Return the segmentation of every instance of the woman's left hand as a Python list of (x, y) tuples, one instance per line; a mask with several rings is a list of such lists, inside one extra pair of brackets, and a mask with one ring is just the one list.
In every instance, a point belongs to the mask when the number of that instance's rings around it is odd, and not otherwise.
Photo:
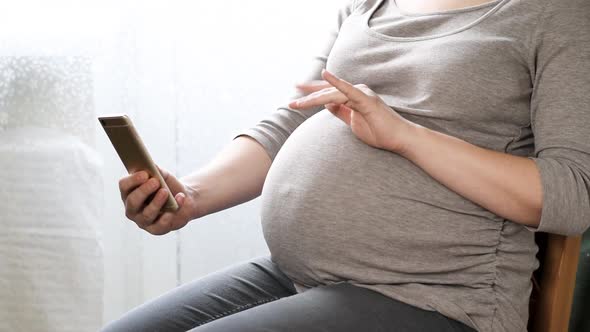
[(383, 149), (402, 154), (404, 153), (411, 138), (412, 129), (417, 125), (405, 119), (383, 101), (377, 94), (364, 84), (353, 85), (323, 69), (322, 76), (326, 82), (318, 81), (300, 84), (296, 87), (302, 91), (309, 94), (293, 101), (288, 106), (294, 109), (303, 110), (322, 105), (349, 126), (356, 137), (365, 143), (376, 148)]

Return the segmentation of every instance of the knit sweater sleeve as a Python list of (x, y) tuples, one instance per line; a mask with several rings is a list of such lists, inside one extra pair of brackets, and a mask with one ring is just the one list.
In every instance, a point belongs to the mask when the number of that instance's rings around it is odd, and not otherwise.
[(582, 234), (590, 225), (590, 2), (586, 0), (548, 0), (547, 4), (534, 37), (534, 48), (535, 68), (531, 109), (531, 123), (535, 141), (534, 156), (528, 158), (535, 161), (541, 176), (543, 199), (541, 221), (537, 231), (568, 235)]

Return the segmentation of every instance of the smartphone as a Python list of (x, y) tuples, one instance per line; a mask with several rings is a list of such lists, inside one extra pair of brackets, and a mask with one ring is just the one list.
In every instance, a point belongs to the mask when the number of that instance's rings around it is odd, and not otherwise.
[[(162, 188), (165, 188), (168, 192), (168, 197), (166, 202), (161, 211), (166, 211), (173, 212), (178, 210), (178, 205), (157, 167), (147, 150), (130, 119), (126, 114), (112, 114), (98, 117), (99, 121), (128, 172), (130, 174), (140, 171), (147, 171), (150, 176), (158, 179)], [(148, 203), (153, 196), (148, 197)]]

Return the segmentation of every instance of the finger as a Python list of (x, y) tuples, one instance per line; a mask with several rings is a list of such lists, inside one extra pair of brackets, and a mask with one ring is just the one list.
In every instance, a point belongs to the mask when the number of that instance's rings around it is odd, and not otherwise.
[(350, 126), (352, 113), (354, 111), (345, 105), (341, 104), (327, 104), (326, 107), (329, 111), (349, 126)]
[(169, 171), (159, 166), (157, 166), (167, 187), (173, 194), (178, 193), (184, 191), (184, 184)]
[(131, 175), (121, 178), (119, 182), (119, 188), (121, 195), (121, 197), (124, 201), (131, 191), (135, 189), (147, 181), (150, 175), (145, 171), (140, 171)]
[(297, 84), (296, 87), (297, 89), (306, 94), (309, 94), (326, 88), (330, 88), (331, 84), (324, 80), (313, 80), (311, 81)]
[(166, 212), (161, 214), (159, 218), (154, 222), (143, 229), (153, 235), (162, 235), (166, 234), (172, 230), (173, 221), (174, 221), (175, 214), (170, 212)]
[(150, 203), (145, 207), (141, 213), (141, 220), (138, 220), (144, 227), (152, 224), (159, 214), (167, 199), (168, 195), (168, 190), (161, 188), (156, 194)]
[[(183, 192), (176, 194), (175, 199), (179, 207), (179, 210), (172, 212), (164, 212), (151, 224), (143, 228), (143, 229), (147, 231), (153, 235), (162, 235), (179, 228), (185, 226), (180, 224), (180, 227), (174, 225), (176, 217), (178, 219), (180, 209), (184, 206), (186, 196)], [(180, 218), (187, 218), (184, 216), (180, 216)]]
[(316, 92), (304, 97), (295, 100), (290, 103), (289, 107), (296, 109), (306, 109), (331, 103), (340, 104), (346, 103), (348, 99), (344, 94), (335, 88), (331, 88)]
[(359, 103), (363, 101), (368, 96), (364, 92), (350, 83), (346, 81), (335, 76), (335, 75), (324, 69), (322, 72), (322, 77), (333, 86), (340, 91), (349, 99), (355, 103)]
[(177, 202), (179, 209), (184, 205), (184, 202), (186, 198), (186, 195), (184, 193), (180, 192), (174, 197)]
[(140, 186), (140, 187), (133, 191), (127, 196), (126, 205), (128, 213), (132, 214), (136, 214), (141, 211), (148, 196), (155, 192), (156, 190), (160, 188), (160, 182), (155, 178), (151, 178), (151, 179)]

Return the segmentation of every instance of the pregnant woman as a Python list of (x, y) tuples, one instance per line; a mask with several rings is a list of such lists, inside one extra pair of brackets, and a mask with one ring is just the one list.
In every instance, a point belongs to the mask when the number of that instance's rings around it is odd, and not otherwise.
[[(105, 327), (104, 331), (436, 331), (526, 331), (532, 272), (538, 267), (534, 231), (571, 235), (583, 233), (590, 224), (590, 1), (582, 0), (352, 0), (341, 10), (328, 42), (293, 100), (238, 136), (207, 167), (181, 179), (162, 171), (181, 208), (178, 212), (158, 214), (167, 194), (143, 171), (121, 179), (120, 186), (128, 217), (151, 234), (160, 235), (185, 226), (188, 222), (262, 195), (261, 222), (271, 256), (236, 265), (182, 286), (135, 309)], [(154, 200), (145, 199), (156, 191)]]

